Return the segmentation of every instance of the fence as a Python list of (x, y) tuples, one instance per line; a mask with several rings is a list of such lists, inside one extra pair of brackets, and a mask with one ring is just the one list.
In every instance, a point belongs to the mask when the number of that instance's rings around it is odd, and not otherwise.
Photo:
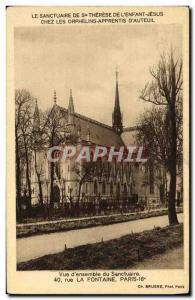
[(30, 218), (55, 219), (60, 218), (82, 217), (89, 216), (102, 215), (106, 215), (118, 213), (125, 213), (130, 212), (141, 211), (146, 208), (146, 201), (137, 196), (139, 195), (135, 194), (130, 197), (121, 197), (120, 199), (112, 197), (100, 197), (90, 196), (83, 198), (78, 202), (78, 199), (71, 198), (71, 201), (66, 199), (60, 203), (54, 202), (53, 205), (45, 204), (41, 206), (39, 205), (33, 206), (29, 209), (26, 209), (24, 205), (20, 216), (21, 219)]

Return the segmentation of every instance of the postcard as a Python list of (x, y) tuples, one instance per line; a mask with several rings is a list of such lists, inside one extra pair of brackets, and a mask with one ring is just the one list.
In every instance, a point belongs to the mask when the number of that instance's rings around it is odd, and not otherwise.
[(189, 286), (189, 134), (189, 7), (130, 7), (89, 7), (13, 6), (7, 8), (7, 197), (7, 294), (96, 294), (100, 295), (151, 294), (189, 294)]

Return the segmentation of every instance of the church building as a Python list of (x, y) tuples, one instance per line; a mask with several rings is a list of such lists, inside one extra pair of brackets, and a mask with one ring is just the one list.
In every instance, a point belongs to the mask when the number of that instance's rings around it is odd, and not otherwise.
[[(124, 128), (123, 123), (122, 114), (120, 105), (118, 72), (116, 72), (116, 78), (115, 95), (113, 112), (111, 112), (112, 122), (112, 126), (107, 125), (76, 112), (75, 109), (72, 91), (70, 89), (69, 103), (68, 108), (63, 108), (57, 104), (56, 92), (54, 92), (54, 105), (48, 115), (42, 130), (40, 122), (40, 113), (37, 102), (35, 106), (33, 131), (35, 138), (35, 146), (32, 154), (31, 165), (32, 204), (36, 205), (42, 199), (43, 203), (52, 203), (57, 207), (60, 203), (91, 202), (95, 203), (105, 201), (108, 203), (129, 203), (134, 201), (145, 200), (149, 202), (159, 202), (160, 196), (160, 189), (161, 181), (155, 180), (153, 170), (149, 168), (148, 164), (128, 163), (114, 161), (110, 162), (103, 159), (98, 161), (92, 165), (85, 163), (76, 163), (74, 159), (68, 159), (64, 161), (60, 159), (54, 163), (49, 162), (47, 158), (47, 151), (49, 147), (60, 145), (72, 144), (79, 148), (80, 145), (88, 145), (92, 147), (95, 145), (105, 146), (109, 148), (113, 146), (117, 149), (121, 146), (133, 145), (135, 142), (136, 127), (132, 127)], [(43, 146), (39, 141), (41, 140), (45, 141)], [(160, 176), (161, 170), (158, 170)]]

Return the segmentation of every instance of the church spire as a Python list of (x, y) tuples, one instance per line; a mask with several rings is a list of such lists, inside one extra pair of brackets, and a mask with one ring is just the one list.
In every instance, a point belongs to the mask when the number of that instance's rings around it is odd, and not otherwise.
[(68, 106), (68, 124), (74, 124), (74, 106), (72, 93), (72, 89), (70, 89), (69, 105)]
[(72, 89), (70, 89), (70, 93), (69, 102), (68, 110), (70, 114), (74, 114), (74, 106), (72, 94)]
[(68, 116), (68, 121), (66, 127), (66, 135), (68, 139), (70, 136), (74, 137), (78, 134), (75, 122), (74, 109), (74, 105), (73, 101), (72, 90), (70, 89), (69, 103), (67, 112)]
[(37, 102), (37, 99), (35, 99), (35, 107), (33, 119), (33, 130), (34, 132), (38, 132), (40, 129), (40, 117), (39, 110)]
[(120, 109), (119, 95), (118, 80), (118, 71), (116, 68), (116, 84), (115, 99), (115, 103), (114, 110), (112, 116), (112, 126), (115, 131), (120, 134), (121, 134), (123, 130), (122, 119), (122, 115)]

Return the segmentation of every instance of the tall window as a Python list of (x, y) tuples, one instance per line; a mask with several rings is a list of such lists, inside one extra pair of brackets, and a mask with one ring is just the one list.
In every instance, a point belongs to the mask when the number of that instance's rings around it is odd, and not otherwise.
[(120, 196), (120, 183), (118, 181), (117, 186), (117, 196)]
[(94, 193), (96, 196), (98, 192), (97, 185), (97, 180), (95, 180), (94, 183)]
[(103, 181), (102, 186), (102, 194), (106, 194), (106, 188), (105, 181)]
[(125, 182), (124, 187), (124, 195), (127, 195), (127, 184)]
[(110, 195), (113, 195), (113, 182), (111, 182), (110, 185)]

